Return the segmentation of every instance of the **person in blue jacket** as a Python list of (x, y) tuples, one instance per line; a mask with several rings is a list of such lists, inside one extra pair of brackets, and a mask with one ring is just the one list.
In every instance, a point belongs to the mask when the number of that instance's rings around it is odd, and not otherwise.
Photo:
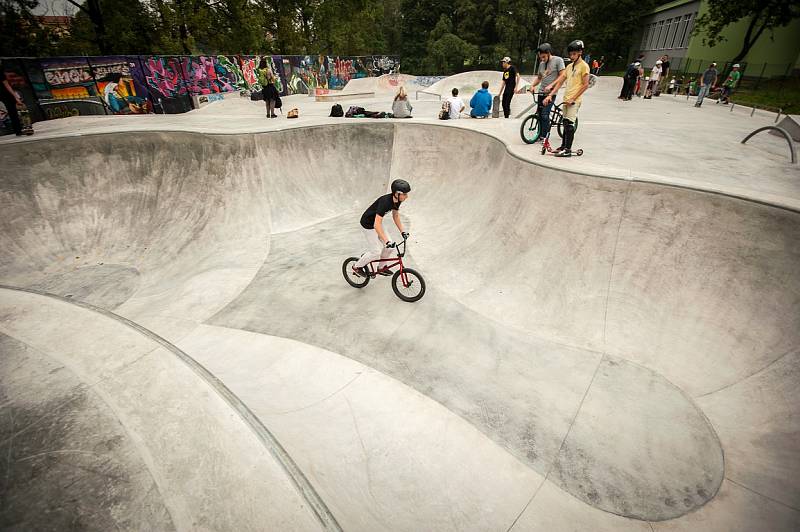
[(489, 82), (487, 81), (483, 81), (482, 86), (473, 96), (470, 101), (470, 106), (472, 109), (470, 116), (474, 118), (485, 118), (489, 116), (491, 109), (493, 96), (488, 92)]

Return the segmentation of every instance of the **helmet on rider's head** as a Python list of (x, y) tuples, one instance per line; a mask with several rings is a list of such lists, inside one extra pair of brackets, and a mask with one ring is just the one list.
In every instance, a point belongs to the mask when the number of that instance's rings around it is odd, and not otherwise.
[(392, 182), (391, 186), (391, 190), (392, 194), (399, 192), (406, 194), (410, 192), (411, 188), (410, 184), (406, 181), (402, 179), (397, 179)]
[(545, 53), (552, 54), (552, 46), (548, 43), (542, 43), (537, 49), (537, 53)]
[(567, 48), (568, 52), (581, 51), (581, 53), (584, 49), (584, 44), (582, 40), (572, 40), (574, 41), (570, 42)]
[(737, 64), (732, 65), (732, 68), (740, 68), (740, 66), (737, 62)]

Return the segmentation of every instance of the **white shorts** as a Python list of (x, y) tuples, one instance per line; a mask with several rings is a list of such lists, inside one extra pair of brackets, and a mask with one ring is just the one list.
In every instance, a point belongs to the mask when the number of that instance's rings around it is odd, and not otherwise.
[(367, 249), (361, 256), (355, 265), (357, 267), (362, 267), (375, 260), (390, 258), (394, 250), (391, 248), (386, 248), (384, 243), (380, 239), (377, 232), (373, 229), (366, 229), (362, 227), (363, 233), (367, 242)]

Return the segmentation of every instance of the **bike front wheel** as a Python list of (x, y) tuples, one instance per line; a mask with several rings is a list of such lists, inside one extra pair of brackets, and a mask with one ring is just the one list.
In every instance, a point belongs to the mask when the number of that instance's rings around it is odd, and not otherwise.
[(520, 127), (520, 134), (523, 141), (527, 144), (533, 144), (539, 139), (540, 135), (539, 116), (535, 115), (530, 115), (524, 119)]
[(424, 296), (426, 289), (425, 281), (421, 275), (416, 270), (405, 268), (396, 272), (392, 278), (392, 287), (395, 294), (402, 300), (408, 302), (415, 302), (419, 300)]
[(346, 281), (352, 286), (356, 288), (364, 288), (368, 283), (371, 277), (362, 277), (358, 275), (353, 271), (353, 267), (359, 259), (358, 257), (350, 257), (344, 261), (342, 268), (342, 272)]

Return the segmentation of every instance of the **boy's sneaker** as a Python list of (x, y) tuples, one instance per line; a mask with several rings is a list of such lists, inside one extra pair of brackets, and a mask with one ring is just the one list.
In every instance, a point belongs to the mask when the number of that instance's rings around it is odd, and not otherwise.
[(393, 274), (393, 273), (389, 267), (381, 267), (377, 272), (377, 274), (384, 276), (389, 276)]
[(566, 149), (562, 146), (556, 147), (553, 151), (554, 154), (557, 154), (564, 151)]
[(353, 272), (356, 276), (363, 277), (365, 278), (368, 277), (368, 273), (364, 267), (357, 267), (353, 266), (352, 268)]
[(572, 153), (570, 149), (564, 149), (562, 148), (561, 150), (556, 152), (554, 155), (556, 157), (571, 157)]

